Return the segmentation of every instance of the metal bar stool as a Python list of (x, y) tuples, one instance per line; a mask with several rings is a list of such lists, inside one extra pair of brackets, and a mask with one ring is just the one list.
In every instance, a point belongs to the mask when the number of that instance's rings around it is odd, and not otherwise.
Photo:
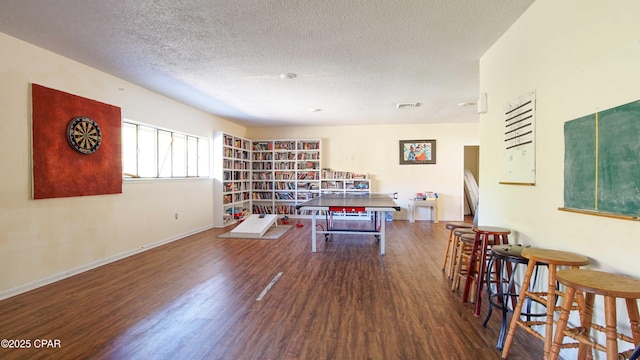
[[(556, 280), (566, 286), (566, 295), (563, 301), (551, 352), (550, 359), (557, 360), (564, 336), (567, 336), (579, 342), (578, 360), (586, 359), (587, 355), (591, 355), (592, 348), (605, 352), (608, 360), (627, 358), (633, 353), (633, 349), (618, 354), (618, 339), (631, 343), (635, 346), (640, 345), (640, 319), (637, 302), (640, 297), (640, 280), (617, 274), (584, 269), (571, 269), (556, 272)], [(617, 332), (616, 297), (625, 299), (632, 335), (631, 337)], [(567, 324), (569, 314), (576, 292), (584, 292), (585, 304), (581, 311), (581, 327), (568, 329)], [(605, 326), (592, 323), (592, 314), (595, 295), (604, 295), (605, 317)], [(606, 346), (601, 345), (591, 338), (590, 333), (592, 329), (606, 333)]]
[[(517, 270), (520, 265), (526, 265), (529, 261), (521, 255), (523, 249), (523, 245), (510, 245), (496, 245), (491, 248), (492, 257), (486, 268), (490, 269), (495, 266), (496, 270), (492, 279), (492, 272), (487, 271), (486, 280), (487, 291), (488, 295), (489, 309), (483, 325), (485, 328), (490, 318), (494, 307), (502, 311), (502, 322), (501, 329), (498, 340), (497, 348), (502, 349), (508, 323), (507, 320), (507, 315), (516, 306), (517, 302), (518, 293), (516, 289), (514, 278)], [(520, 313), (530, 319), (532, 317), (539, 317), (546, 316), (546, 312), (531, 313), (531, 304), (534, 300), (530, 298), (526, 298), (527, 304), (526, 312)], [(537, 263), (534, 278), (537, 278), (538, 271), (537, 267), (547, 265), (542, 263)]]
[(638, 345), (633, 352), (629, 358), (629, 360), (638, 360), (640, 357), (640, 345)]
[[(529, 260), (527, 269), (521, 287), (517, 304), (514, 310), (505, 341), (502, 352), (502, 359), (507, 359), (516, 329), (519, 326), (540, 339), (544, 340), (544, 359), (547, 359), (549, 355), (553, 338), (553, 333), (554, 313), (556, 309), (556, 297), (565, 295), (557, 290), (556, 286), (556, 270), (558, 266), (564, 266), (575, 268), (589, 264), (589, 259), (581, 255), (569, 252), (537, 248), (524, 248), (521, 255)], [(546, 321), (521, 321), (522, 306), (526, 297), (529, 297), (546, 306)], [(538, 263), (544, 263), (548, 265), (548, 282), (546, 292), (538, 292), (530, 290), (531, 278)], [(545, 336), (535, 330), (534, 327), (545, 325)], [(578, 294), (578, 303), (582, 306), (583, 300), (581, 294)], [(564, 347), (574, 346), (574, 344), (565, 344)], [(579, 309), (574, 306), (574, 310)]]
[(640, 345), (638, 345), (633, 352), (629, 358), (629, 360), (638, 360), (640, 357)]
[[(448, 222), (446, 225), (446, 229), (450, 230), (448, 240), (443, 259), (442, 270), (448, 269), (447, 272), (447, 276), (451, 279), (454, 265), (457, 241), (455, 237), (454, 230), (461, 228), (465, 228), (469, 229), (474, 225), (470, 223), (460, 222)], [(450, 265), (447, 268), (447, 263)]]
[(467, 279), (463, 296), (463, 301), (468, 302), (471, 288), (471, 284), (475, 281), (477, 285), (475, 291), (472, 295), (473, 296), (474, 308), (473, 315), (479, 318), (480, 314), (481, 300), (486, 267), (485, 263), (487, 258), (487, 255), (491, 245), (508, 244), (508, 235), (511, 231), (508, 229), (497, 227), (481, 226), (473, 229), (476, 234), (468, 268)]

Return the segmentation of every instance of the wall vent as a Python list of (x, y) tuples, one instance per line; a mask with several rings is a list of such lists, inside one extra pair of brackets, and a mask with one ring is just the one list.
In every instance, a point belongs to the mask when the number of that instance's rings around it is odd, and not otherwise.
[(421, 104), (419, 102), (415, 102), (413, 103), (397, 103), (396, 107), (399, 109), (402, 108), (410, 108), (417, 107)]

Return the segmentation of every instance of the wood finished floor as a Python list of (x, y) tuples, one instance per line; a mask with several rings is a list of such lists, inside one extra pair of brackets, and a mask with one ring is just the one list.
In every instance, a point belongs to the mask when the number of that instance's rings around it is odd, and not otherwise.
[[(310, 220), (293, 220), (304, 224), (302, 228), (294, 227), (278, 240), (220, 239), (218, 235), (231, 229), (212, 229), (0, 302), (0, 339), (30, 339), (32, 349), (0, 349), (0, 359), (394, 359), (500, 359), (500, 353), (496, 348), (501, 316), (495, 313), (486, 329), (481, 326), (487, 310), (486, 300), (480, 318), (472, 317), (472, 304), (462, 304), (459, 293), (451, 292), (449, 281), (440, 269), (443, 252), (448, 233), (443, 223), (396, 221), (387, 223), (387, 255), (379, 256), (379, 247), (371, 235), (336, 235), (332, 242), (319, 241), (317, 254), (310, 253)], [(524, 331), (517, 331), (510, 359), (542, 359), (542, 342)], [(58, 339), (61, 348), (34, 349), (34, 339)], [(281, 276), (260, 302), (255, 300), (280, 271)]]

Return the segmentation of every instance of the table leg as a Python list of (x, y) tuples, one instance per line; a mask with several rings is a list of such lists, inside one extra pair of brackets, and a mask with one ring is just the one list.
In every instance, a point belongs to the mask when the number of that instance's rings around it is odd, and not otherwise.
[(379, 215), (380, 221), (380, 255), (384, 255), (385, 253), (385, 228), (386, 216), (386, 212), (382, 212), (382, 216), (380, 217)]
[(409, 219), (410, 223), (414, 223), (415, 221), (415, 209), (416, 207), (410, 201), (409, 206)]
[(315, 210), (316, 211), (312, 211), (312, 252), (315, 253), (316, 251), (317, 233), (316, 228), (317, 230), (316, 223), (316, 216), (319, 211)]

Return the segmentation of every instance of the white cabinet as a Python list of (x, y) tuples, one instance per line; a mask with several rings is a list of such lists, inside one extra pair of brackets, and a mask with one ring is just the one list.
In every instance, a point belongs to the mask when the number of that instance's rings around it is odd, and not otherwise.
[(251, 190), (251, 141), (221, 132), (217, 132), (214, 137), (214, 157), (213, 161), (214, 167), (213, 171), (214, 183), (214, 226), (219, 227), (231, 224), (247, 216), (250, 212)]

